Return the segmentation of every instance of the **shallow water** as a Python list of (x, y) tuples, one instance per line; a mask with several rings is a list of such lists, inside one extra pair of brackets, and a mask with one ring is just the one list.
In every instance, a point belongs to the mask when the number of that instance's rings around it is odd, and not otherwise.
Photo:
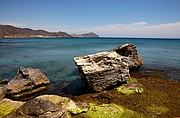
[(22, 66), (27, 67), (39, 68), (52, 82), (63, 80), (71, 80), (75, 79), (79, 77), (79, 75), (77, 71), (76, 66), (73, 61), (73, 57), (81, 56), (85, 55), (109, 50), (123, 44), (128, 43), (133, 43), (137, 45), (138, 53), (142, 56), (144, 60), (144, 64), (140, 69), (153, 69), (168, 70), (171, 72), (169, 78), (175, 80), (180, 81), (180, 40), (176, 39), (157, 39), (135, 38), (129, 38), (125, 39), (121, 38), (67, 38), (45, 39), (38, 39), (33, 38), (31, 39), (0, 39), (4, 43), (0, 44), (0, 80), (7, 79), (11, 80), (16, 73), (18, 68)]

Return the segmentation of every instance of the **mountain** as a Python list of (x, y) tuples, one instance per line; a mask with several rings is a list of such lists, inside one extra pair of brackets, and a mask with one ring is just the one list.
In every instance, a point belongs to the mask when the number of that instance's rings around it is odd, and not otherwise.
[(96, 38), (100, 37), (96, 34), (92, 32), (88, 33), (82, 34), (72, 34), (70, 35), (74, 37), (87, 38)]
[(39, 38), (52, 38), (61, 37), (59, 38), (66, 37), (73, 37), (67, 33), (59, 31), (60, 32), (50, 32), (43, 30), (33, 30), (29, 28), (20, 28), (8, 25), (0, 25), (0, 38), (30, 38), (34, 37)]
[(90, 37), (88, 38), (95, 37), (100, 37), (98, 35), (92, 32), (88, 33), (82, 34), (83, 37)]

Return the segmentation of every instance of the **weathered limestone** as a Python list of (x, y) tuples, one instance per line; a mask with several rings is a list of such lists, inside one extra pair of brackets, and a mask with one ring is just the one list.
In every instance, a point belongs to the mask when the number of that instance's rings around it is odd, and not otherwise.
[(122, 56), (122, 61), (128, 64), (130, 71), (136, 69), (140, 68), (143, 63), (144, 63), (142, 57), (138, 55), (136, 47), (134, 44), (125, 44), (121, 46), (119, 46), (117, 47), (109, 51), (109, 52), (114, 51), (117, 53)]
[(17, 73), (13, 79), (9, 82), (8, 81), (7, 90), (7, 94), (12, 95), (10, 96), (18, 97), (37, 92), (46, 88), (45, 85), (49, 84), (51, 82), (48, 79), (39, 69), (27, 68), (20, 67), (17, 72)]
[(88, 85), (95, 91), (101, 91), (114, 86), (121, 82), (123, 82), (127, 80), (130, 77), (129, 70), (137, 69), (143, 64), (143, 60), (142, 59), (138, 54), (136, 48), (137, 47), (133, 44), (127, 44), (120, 46), (113, 49), (109, 51), (105, 52), (98, 53), (80, 57), (75, 57), (74, 60), (83, 78), (87, 80)]

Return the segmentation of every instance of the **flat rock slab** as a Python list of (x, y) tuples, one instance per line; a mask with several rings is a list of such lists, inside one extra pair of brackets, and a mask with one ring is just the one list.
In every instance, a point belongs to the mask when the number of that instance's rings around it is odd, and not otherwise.
[(85, 56), (79, 57), (75, 57), (74, 60), (75, 63), (78, 67), (80, 73), (83, 78), (87, 80), (88, 85), (96, 92), (105, 90), (106, 89), (110, 88), (118, 84), (118, 83), (126, 81), (130, 76), (129, 71), (131, 69), (137, 69), (143, 64), (143, 60), (142, 59), (138, 54), (136, 48), (137, 47), (133, 44), (127, 44), (120, 46), (106, 52), (102, 52)]

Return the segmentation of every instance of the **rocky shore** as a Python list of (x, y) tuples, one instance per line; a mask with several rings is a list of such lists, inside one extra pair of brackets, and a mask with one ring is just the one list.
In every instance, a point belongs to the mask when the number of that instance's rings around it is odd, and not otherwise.
[[(48, 79), (39, 69), (27, 68), (22, 67), (18, 69), (17, 73), (11, 81), (2, 81), (0, 85), (0, 117), (11, 118), (17, 117), (20, 118), (33, 118), (37, 117), (42, 118), (46, 117), (47, 118), (93, 118), (110, 118), (114, 117), (119, 118), (150, 118), (154, 117), (159, 118), (171, 118), (180, 116), (180, 84), (179, 82), (167, 79), (168, 72), (161, 70), (138, 70), (143, 63), (142, 59), (138, 54), (134, 44), (125, 44), (109, 51), (75, 58), (74, 60), (77, 65), (83, 79), (74, 80), (70, 82), (65, 81), (52, 86), (56, 88), (54, 94), (43, 91), (52, 90), (50, 82)], [(19, 101), (21, 96), (27, 97), (28, 95), (32, 97), (25, 101)], [(73, 94), (74, 91), (78, 94)], [(35, 95), (34, 93), (40, 93)], [(45, 89), (40, 89), (42, 87)]]

